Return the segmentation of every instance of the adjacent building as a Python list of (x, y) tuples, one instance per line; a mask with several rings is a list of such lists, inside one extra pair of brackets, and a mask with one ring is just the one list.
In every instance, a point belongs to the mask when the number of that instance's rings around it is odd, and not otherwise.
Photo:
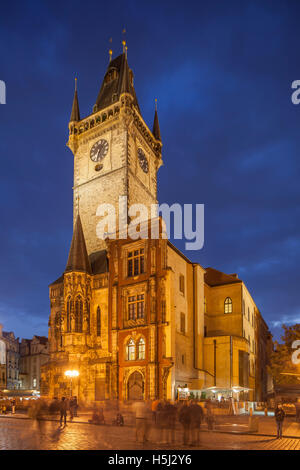
[(3, 330), (2, 332), (3, 326), (4, 325), (0, 324), (0, 391), (6, 388), (6, 345), (5, 341), (3, 337)]
[(3, 338), (5, 342), (6, 346), (6, 389), (10, 390), (14, 390), (18, 389), (20, 385), (19, 378), (19, 338), (15, 338), (14, 332), (3, 332)]
[(49, 358), (48, 341), (47, 337), (34, 335), (32, 339), (22, 339), (20, 346), (20, 388), (24, 390), (31, 390), (40, 391), (40, 376), (41, 366), (47, 362)]

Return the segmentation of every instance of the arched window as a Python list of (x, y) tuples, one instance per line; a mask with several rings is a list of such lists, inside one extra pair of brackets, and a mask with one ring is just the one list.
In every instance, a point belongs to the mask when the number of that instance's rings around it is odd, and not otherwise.
[(71, 298), (68, 298), (67, 303), (67, 332), (71, 332), (71, 319), (72, 303)]
[(127, 360), (135, 360), (135, 344), (132, 338), (131, 338), (127, 344), (126, 349), (126, 356)]
[(229, 297), (228, 296), (225, 300), (224, 305), (224, 313), (232, 313), (232, 299)]
[(97, 308), (96, 329), (97, 327), (97, 336), (101, 336), (101, 313), (99, 305)]
[(80, 297), (79, 296), (76, 300), (75, 305), (75, 332), (80, 333), (82, 332), (83, 326), (83, 303)]
[(145, 358), (145, 340), (142, 338), (141, 338), (138, 343), (138, 359), (140, 360), (144, 360)]
[(204, 297), (204, 313), (206, 313), (207, 309), (206, 297)]

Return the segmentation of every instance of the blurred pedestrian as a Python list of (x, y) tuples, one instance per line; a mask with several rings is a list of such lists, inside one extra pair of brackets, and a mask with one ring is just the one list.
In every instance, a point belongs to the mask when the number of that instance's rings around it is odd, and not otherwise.
[(148, 408), (145, 402), (141, 400), (142, 401), (138, 401), (133, 404), (133, 410), (135, 411), (136, 423), (136, 441), (139, 442), (145, 443), (148, 439), (149, 423), (148, 424), (149, 414), (150, 410)]
[(179, 417), (178, 415), (179, 421), (183, 428), (183, 445), (188, 445), (190, 441), (191, 416), (188, 403), (185, 399), (182, 406), (179, 411)]
[(215, 420), (213, 409), (213, 405), (211, 401), (209, 400), (207, 400), (205, 404), (206, 412), (206, 418), (208, 429), (208, 430), (212, 431), (214, 430)]
[(175, 442), (175, 434), (176, 424), (177, 410), (174, 404), (169, 401), (165, 404), (165, 409), (166, 429), (166, 440), (167, 444), (174, 444)]
[(281, 403), (278, 403), (276, 408), (275, 411), (275, 418), (277, 426), (277, 439), (278, 439), (282, 438), (282, 434), (283, 422), (285, 417), (285, 413), (284, 411)]
[(189, 409), (191, 420), (191, 444), (192, 446), (197, 445), (199, 445), (200, 441), (200, 429), (204, 414), (201, 405), (200, 405), (194, 400), (190, 403)]
[(117, 413), (116, 418), (113, 422), (114, 425), (119, 426), (124, 426), (124, 419), (122, 414), (121, 413)]
[(62, 397), (62, 398), (59, 405), (60, 415), (60, 425), (62, 425), (62, 421), (64, 420), (64, 425), (66, 425), (67, 413), (67, 402), (65, 398), (66, 397)]
[(13, 398), (11, 401), (11, 414), (15, 414), (16, 402), (15, 398), (14, 400)]

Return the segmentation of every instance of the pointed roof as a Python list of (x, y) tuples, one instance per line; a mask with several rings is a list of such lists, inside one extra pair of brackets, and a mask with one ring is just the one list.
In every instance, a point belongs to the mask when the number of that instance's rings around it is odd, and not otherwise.
[(91, 274), (91, 267), (88, 255), (84, 236), (81, 221), (79, 214), (78, 214), (74, 229), (68, 260), (65, 272), (76, 271), (80, 271), (85, 272)]
[(105, 75), (95, 104), (95, 110), (98, 111), (105, 108), (114, 102), (119, 100), (121, 94), (126, 93), (131, 94), (134, 100), (134, 104), (140, 113), (140, 111), (133, 83), (133, 74), (129, 67), (125, 52), (120, 55), (111, 61), (110, 61)]
[(76, 121), (80, 121), (80, 115), (78, 98), (77, 89), (77, 79), (75, 79), (75, 89), (73, 102), (71, 114), (70, 118), (70, 122)]
[(155, 111), (153, 127), (152, 134), (154, 135), (155, 139), (161, 141), (160, 129), (159, 124), (157, 110), (157, 106), (155, 106)]

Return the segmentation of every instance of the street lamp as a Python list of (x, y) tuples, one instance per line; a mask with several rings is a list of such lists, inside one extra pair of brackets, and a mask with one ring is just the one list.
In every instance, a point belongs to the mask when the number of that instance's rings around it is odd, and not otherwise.
[(79, 376), (79, 371), (75, 370), (68, 370), (66, 371), (65, 372), (65, 376), (69, 378), (70, 378), (70, 395), (72, 398), (72, 379)]

